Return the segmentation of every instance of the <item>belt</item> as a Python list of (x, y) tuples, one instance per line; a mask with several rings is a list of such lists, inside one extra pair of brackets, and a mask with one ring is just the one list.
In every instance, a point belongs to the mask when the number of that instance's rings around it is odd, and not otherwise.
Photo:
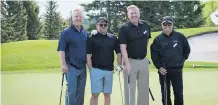
[(131, 58), (130, 56), (130, 59), (141, 60), (145, 59), (143, 58)]
[(73, 64), (69, 63), (69, 65), (70, 65), (77, 69), (82, 69)]

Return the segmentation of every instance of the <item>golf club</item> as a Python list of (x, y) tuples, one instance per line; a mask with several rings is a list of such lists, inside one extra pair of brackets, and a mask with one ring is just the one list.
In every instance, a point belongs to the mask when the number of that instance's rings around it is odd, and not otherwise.
[(149, 92), (151, 96), (153, 101), (155, 101), (155, 100), (151, 91), (149, 87)]
[(130, 76), (128, 72), (128, 84), (129, 96), (129, 105), (131, 105), (131, 104), (130, 101), (131, 103), (130, 96), (131, 98), (130, 94), (131, 96), (130, 89)]
[(65, 73), (62, 73), (62, 78), (61, 85), (61, 89), (60, 98), (59, 105), (61, 105), (62, 92), (63, 88), (64, 77)]
[(166, 79), (166, 75), (164, 75), (164, 95), (165, 105), (167, 105), (167, 90)]
[[(164, 77), (164, 101), (165, 105), (167, 105), (167, 89), (166, 76), (168, 74), (163, 75)], [(163, 63), (163, 68), (166, 69), (166, 65), (164, 64)]]
[(120, 89), (121, 93), (122, 103), (124, 105), (123, 96), (121, 84), (120, 75), (120, 70), (118, 74), (119, 79)]

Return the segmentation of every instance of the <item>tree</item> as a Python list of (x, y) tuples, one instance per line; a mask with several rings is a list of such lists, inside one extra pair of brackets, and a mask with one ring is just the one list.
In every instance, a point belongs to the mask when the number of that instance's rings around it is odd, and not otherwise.
[(46, 12), (44, 16), (45, 16), (44, 34), (44, 37), (47, 39), (51, 40), (56, 39), (58, 38), (61, 31), (62, 31), (63, 27), (62, 24), (63, 26), (63, 20), (60, 15), (61, 14), (57, 12), (57, 10), (58, 6), (56, 1), (48, 1), (47, 4), (46, 8)]
[[(126, 8), (130, 5), (136, 5), (140, 9), (140, 13), (141, 19), (145, 20), (150, 24), (152, 32), (153, 31), (161, 30), (161, 25), (160, 25), (162, 17), (167, 15), (175, 17), (176, 24), (175, 25), (176, 28), (193, 27), (198, 27), (203, 24), (202, 23), (203, 20), (202, 15), (202, 6), (200, 5), (200, 1), (172, 1), (174, 2), (168, 1), (119, 1), (93, 1), (92, 3), (88, 4), (81, 4), (84, 8), (91, 20), (94, 18), (99, 18), (97, 17), (103, 16), (107, 17), (109, 22), (109, 32), (117, 33), (118, 31), (118, 27), (126, 21), (127, 21), (127, 12)], [(100, 10), (100, 12), (96, 13), (92, 13), (89, 11), (98, 11), (96, 10)], [(94, 28), (92, 24), (90, 31)]]
[(8, 14), (7, 11), (7, 7), (6, 2), (2, 1), (1, 2), (1, 42), (4, 43), (9, 42), (14, 40), (14, 32), (13, 34), (14, 30), (13, 26), (14, 24), (12, 20), (15, 18), (14, 16), (10, 17), (6, 14)]
[(173, 2), (172, 7), (173, 5), (174, 12), (173, 16), (174, 16), (176, 21), (175, 24), (178, 28), (189, 28), (198, 27), (203, 24), (203, 19), (204, 21), (202, 13), (202, 7), (200, 3), (200, 1), (175, 1), (177, 2)]
[(40, 22), (39, 15), (38, 17), (39, 13), (39, 8), (38, 4), (34, 1), (23, 1), (23, 4), (26, 9), (28, 21), (27, 19), (27, 35), (29, 40), (35, 40), (40, 38), (40, 34), (41, 32), (42, 26)]
[(15, 17), (10, 19), (12, 19), (11, 22), (12, 20), (14, 30), (12, 40), (15, 41), (19, 41), (26, 40), (27, 38), (27, 33), (26, 29), (27, 25), (27, 17), (26, 10), (23, 6), (23, 2), (21, 1), (7, 1), (5, 2), (6, 4), (7, 13), (7, 17)]
[(210, 15), (217, 10), (218, 10), (218, 1), (214, 0), (210, 0), (212, 1), (208, 1), (202, 2), (202, 5), (206, 5), (203, 7), (203, 14), (205, 21), (204, 25), (205, 24), (207, 26), (214, 26), (215, 24), (214, 25), (210, 18)]

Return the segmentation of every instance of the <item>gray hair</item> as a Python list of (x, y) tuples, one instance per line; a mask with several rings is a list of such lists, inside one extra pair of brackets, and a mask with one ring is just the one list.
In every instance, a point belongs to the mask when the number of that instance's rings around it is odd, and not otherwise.
[(72, 9), (70, 15), (71, 13), (71, 19), (73, 19), (73, 17), (76, 11), (77, 12), (81, 12), (83, 17), (84, 17), (84, 13), (83, 9), (78, 7), (79, 8), (77, 8), (73, 10)]

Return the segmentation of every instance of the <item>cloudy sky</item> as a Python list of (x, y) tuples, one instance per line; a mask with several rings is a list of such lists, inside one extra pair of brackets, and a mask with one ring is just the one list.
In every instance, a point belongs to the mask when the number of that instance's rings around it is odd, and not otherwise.
[[(57, 2), (59, 6), (57, 10), (57, 11), (61, 11), (60, 12), (63, 17), (64, 18), (65, 18), (69, 17), (70, 13), (71, 10), (76, 8), (81, 6), (78, 4), (85, 3), (90, 3), (94, 0), (58, 0)], [(40, 7), (40, 11), (39, 15), (42, 16), (44, 14), (46, 10), (46, 6), (45, 6), (47, 1), (41, 0), (37, 0), (36, 2), (38, 3)]]

